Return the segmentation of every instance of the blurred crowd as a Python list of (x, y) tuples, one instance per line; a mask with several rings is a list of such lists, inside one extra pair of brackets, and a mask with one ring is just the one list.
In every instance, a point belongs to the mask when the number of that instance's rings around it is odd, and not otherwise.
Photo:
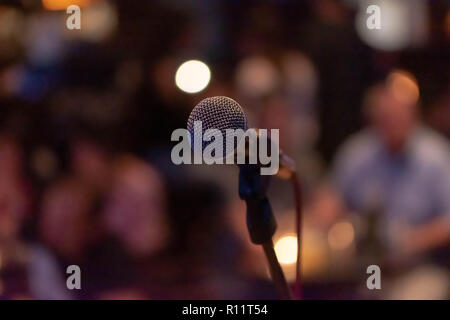
[[(395, 24), (385, 22), (389, 33), (373, 38), (358, 26), (358, 17), (365, 14), (366, 1), (338, 0), (295, 1), (286, 0), (246, 1), (116, 0), (9, 0), (0, 3), (0, 299), (277, 299), (261, 248), (250, 243), (245, 222), (245, 206), (237, 194), (238, 172), (237, 166), (175, 165), (170, 160), (172, 130), (185, 127), (190, 110), (204, 97), (221, 95), (233, 98), (243, 106), (251, 127), (280, 129), (280, 147), (296, 161), (304, 195), (303, 232), (301, 246), (305, 298), (442, 299), (450, 298), (450, 4), (444, 0), (384, 0), (383, 7)], [(290, 185), (273, 178), (269, 194), (278, 223), (274, 246), (289, 281), (294, 280), (296, 246), (288, 240), (295, 236), (294, 202)], [(211, 80), (205, 90), (192, 94), (181, 91), (174, 79), (178, 66), (191, 58), (205, 62), (211, 70)], [(382, 268), (382, 291), (366, 289), (366, 267), (375, 264)], [(66, 7), (72, 3), (81, 6), (81, 30), (66, 29)], [(81, 290), (68, 290), (66, 268), (77, 264), (81, 270)]]

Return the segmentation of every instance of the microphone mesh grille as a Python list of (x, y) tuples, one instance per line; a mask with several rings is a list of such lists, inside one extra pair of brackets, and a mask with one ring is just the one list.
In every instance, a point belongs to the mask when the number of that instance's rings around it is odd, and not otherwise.
[[(221, 131), (224, 142), (226, 142), (225, 129), (238, 129), (247, 130), (247, 122), (244, 111), (238, 103), (232, 99), (224, 96), (216, 96), (207, 98), (198, 103), (191, 112), (187, 124), (187, 128), (190, 134), (191, 139), (200, 139), (197, 141), (202, 141), (202, 150), (212, 141), (203, 141), (202, 137), (197, 137), (194, 135), (200, 133), (204, 136), (206, 130), (211, 129), (217, 129)], [(194, 130), (194, 121), (201, 121), (202, 131)], [(224, 156), (225, 154), (225, 143), (224, 145)], [(235, 146), (231, 148), (234, 150)]]

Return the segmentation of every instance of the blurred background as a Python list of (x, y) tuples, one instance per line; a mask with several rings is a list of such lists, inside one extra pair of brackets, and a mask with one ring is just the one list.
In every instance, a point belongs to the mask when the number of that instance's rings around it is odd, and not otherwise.
[[(176, 0), (1, 0), (0, 5), (0, 299), (277, 299), (261, 248), (250, 243), (245, 222), (245, 206), (237, 195), (238, 169), (234, 166), (173, 165), (170, 159), (172, 130), (185, 127), (190, 110), (205, 96), (229, 95), (243, 106), (251, 127), (280, 129), (280, 146), (296, 160), (304, 193), (304, 212), (302, 246), (304, 293), (305, 299), (448, 299), (450, 295), (450, 175), (449, 147), (450, 127), (450, 3), (445, 0), (325, 0), (305, 1), (283, 0), (246, 1)], [(289, 183), (273, 179), (269, 193), (279, 226), (274, 239), (276, 252), (289, 281), (295, 281), (296, 245), (294, 203)], [(66, 289), (66, 268), (73, 264), (80, 266), (82, 291)], [(382, 290), (368, 290), (366, 268), (373, 263), (381, 268)], [(66, 8), (73, 3), (81, 7), (81, 30), (68, 30)], [(381, 8), (381, 29), (368, 30), (366, 8), (375, 3)]]

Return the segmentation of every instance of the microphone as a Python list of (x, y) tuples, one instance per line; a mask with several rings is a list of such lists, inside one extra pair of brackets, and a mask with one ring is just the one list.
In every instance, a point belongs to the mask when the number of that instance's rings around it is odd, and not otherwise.
[[(276, 230), (276, 222), (267, 196), (267, 192), (270, 176), (260, 174), (259, 168), (261, 164), (258, 158), (256, 164), (239, 164), (240, 171), (239, 176), (239, 197), (247, 203), (247, 225), (250, 237), (253, 243), (261, 245), (266, 256), (272, 278), (280, 294), (283, 299), (291, 299), (292, 295), (282, 270), (277, 259), (273, 246), (272, 237)], [(203, 138), (209, 129), (219, 130), (223, 137), (227, 135), (227, 129), (247, 131), (247, 119), (241, 106), (233, 99), (223, 96), (216, 96), (207, 98), (199, 102), (191, 112), (187, 122), (187, 128), (191, 141), (195, 142), (191, 146), (195, 152), (203, 151), (212, 141), (211, 137)], [(276, 174), (277, 177), (290, 180), (293, 185), (296, 202), (298, 246), (297, 261), (297, 296), (300, 297), (300, 239), (301, 217), (301, 202), (300, 189), (295, 168), (294, 161), (279, 150), (279, 168)], [(240, 142), (228, 139), (222, 140), (221, 148), (226, 158), (233, 153), (235, 158), (237, 157), (237, 147)], [(257, 139), (267, 139), (270, 147), (274, 142), (266, 135), (262, 137), (257, 130)], [(245, 143), (245, 157), (250, 157), (250, 149)], [(201, 141), (201, 150), (196, 150), (195, 141)], [(266, 145), (266, 150), (273, 150)]]
[[(187, 129), (190, 135), (191, 141), (202, 141), (202, 151), (213, 141), (201, 139), (208, 129), (216, 129), (220, 131), (225, 138), (227, 129), (231, 129), (236, 130), (240, 129), (244, 131), (248, 129), (246, 117), (242, 107), (234, 100), (228, 97), (222, 96), (207, 97), (201, 101), (194, 107), (189, 116), (187, 123)], [(284, 179), (291, 179), (295, 171), (295, 165), (294, 161), (280, 150), (279, 153), (279, 169), (275, 176)], [(238, 141), (225, 139), (225, 143), (222, 144), (224, 158), (231, 155), (226, 152), (236, 150)], [(201, 130), (194, 130), (199, 128), (195, 126), (197, 121), (201, 121)], [(269, 137), (268, 139), (269, 145), (274, 143)], [(248, 155), (248, 147), (246, 144), (246, 152)], [(259, 137), (259, 132), (257, 129), (258, 139)], [(193, 143), (191, 146), (194, 149)]]

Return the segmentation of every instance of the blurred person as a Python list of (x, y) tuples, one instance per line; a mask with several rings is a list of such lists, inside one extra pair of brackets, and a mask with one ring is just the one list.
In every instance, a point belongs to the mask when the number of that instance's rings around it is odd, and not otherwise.
[[(109, 255), (108, 267), (104, 272), (106, 285), (96, 298), (105, 299), (127, 299), (131, 297), (136, 299), (215, 299), (240, 296), (247, 298), (268, 295), (272, 298), (270, 287), (267, 281), (257, 281), (235, 269), (240, 266), (236, 253), (240, 251), (233, 236), (229, 234), (224, 218), (228, 207), (221, 190), (215, 184), (194, 180), (186, 176), (182, 176), (190, 183), (182, 183), (179, 179), (167, 189), (166, 184), (158, 171), (151, 165), (131, 155), (122, 155), (114, 162), (112, 183), (102, 213), (102, 219), (105, 230), (112, 239), (107, 251)], [(257, 286), (263, 291), (258, 291)]]
[(39, 233), (43, 241), (51, 247), (61, 257), (70, 261), (76, 261), (82, 258), (89, 240), (89, 228), (92, 227), (89, 214), (92, 209), (92, 197), (83, 185), (76, 180), (71, 178), (67, 178), (61, 180), (50, 186), (43, 196), (42, 207), (42, 214), (39, 221)]
[[(112, 171), (105, 170), (103, 156), (87, 146), (87, 159), (74, 159), (74, 168), (78, 178), (70, 177), (62, 179), (53, 184), (44, 194), (42, 204), (42, 213), (38, 227), (40, 237), (50, 252), (40, 248), (34, 274), (34, 287), (39, 297), (63, 299), (81, 298), (86, 299), (139, 299), (148, 298), (147, 284), (144, 280), (153, 256), (163, 249), (166, 237), (164, 188), (157, 172), (143, 161), (131, 156), (121, 156), (112, 164)], [(79, 265), (82, 273), (82, 290), (68, 291), (65, 287), (65, 271), (68, 266), (73, 264)], [(103, 200), (101, 190), (95, 188), (96, 178), (104, 179), (99, 182), (108, 184)], [(93, 175), (88, 178), (89, 172)]]
[(1, 218), (5, 220), (0, 225), (2, 237), (0, 238), (6, 242), (17, 237), (19, 234), (21, 222), (25, 220), (30, 208), (29, 191), (23, 173), (23, 154), (20, 144), (14, 138), (0, 135), (0, 208)]
[(404, 99), (393, 91), (392, 87), (380, 84), (372, 88), (368, 94), (365, 108), (369, 121), (368, 127), (348, 140), (340, 150), (333, 171), (333, 181), (348, 208), (361, 214), (368, 219), (377, 219), (376, 232), (384, 241), (387, 247), (389, 256), (398, 260), (422, 257), (439, 249), (447, 250), (450, 242), (450, 166), (448, 141), (419, 122), (416, 101), (409, 99)]
[(13, 138), (6, 135), (0, 135), (0, 174), (2, 177), (3, 182), (8, 179), (11, 180), (20, 180), (22, 177), (23, 153), (18, 142)]
[(22, 176), (22, 153), (19, 143), (12, 138), (4, 136), (0, 136), (0, 245), (0, 298), (23, 298), (31, 296), (27, 280), (27, 269), (28, 249), (26, 244), (21, 237), (21, 232), (28, 213), (30, 200)]
[(235, 84), (237, 93), (241, 95), (243, 99), (255, 99), (262, 98), (268, 95), (273, 94), (280, 85), (280, 75), (274, 63), (268, 58), (264, 56), (259, 56), (255, 55), (246, 58), (240, 61), (235, 70)]
[[(98, 227), (94, 214), (96, 209), (96, 195), (79, 180), (72, 177), (65, 177), (56, 181), (44, 192), (41, 207), (41, 213), (37, 226), (37, 231), (40, 241), (34, 247), (33, 261), (30, 266), (31, 271), (30, 280), (35, 297), (39, 299), (66, 299), (90, 297), (95, 292), (97, 259), (96, 247), (101, 232)], [(82, 290), (69, 291), (66, 287), (66, 268), (73, 264), (80, 266), (82, 273)]]
[(25, 297), (29, 297), (30, 292), (27, 281), (27, 270), (26, 268), (28, 256), (28, 250), (27, 246), (21, 238), (20, 233), (26, 213), (21, 210), (22, 204), (25, 201), (24, 196), (20, 191), (11, 186), (7, 189), (0, 186), (0, 299), (5, 297), (11, 299)]
[(151, 297), (152, 289), (152, 283), (147, 281), (148, 277), (159, 275), (164, 269), (154, 273), (150, 271), (154, 264), (160, 265), (156, 257), (165, 249), (170, 235), (167, 223), (166, 200), (166, 192), (163, 180), (157, 171), (144, 161), (130, 155), (123, 155), (114, 161), (111, 184), (106, 196), (101, 215), (101, 219), (106, 233), (112, 241), (108, 247), (112, 256), (106, 259), (105, 263), (108, 263), (108, 269), (103, 277), (106, 285), (96, 298), (105, 299), (126, 299), (130, 297), (143, 299)]
[[(1, 137), (0, 143), (0, 194), (0, 297), (10, 299), (22, 299), (26, 298), (45, 299), (65, 299), (71, 296), (65, 288), (65, 282), (59, 269), (58, 265), (51, 252), (38, 243), (31, 243), (24, 233), (27, 222), (36, 216), (29, 217), (32, 208), (31, 203), (30, 193), (26, 185), (22, 168), (23, 163), (21, 146), (11, 138)], [(59, 212), (56, 218), (62, 217), (63, 221), (59, 220), (47, 230), (49, 234), (55, 235), (55, 231), (64, 229), (64, 215)], [(60, 236), (63, 242), (64, 238), (61, 234), (71, 236), (64, 230), (51, 239), (57, 244)]]
[(75, 175), (93, 189), (97, 191), (102, 191), (109, 185), (110, 169), (110, 164), (108, 158), (108, 154), (104, 147), (89, 138), (79, 138), (72, 143), (71, 154), (72, 169), (73, 169)]
[(113, 180), (111, 188), (106, 200), (103, 216), (107, 231), (116, 236), (132, 255), (145, 255), (155, 253), (162, 249), (165, 245), (168, 234), (166, 218), (165, 188), (162, 179), (157, 171), (152, 167), (143, 161), (131, 156), (125, 156), (116, 162), (113, 175)]
[(31, 298), (42, 299), (66, 298), (70, 297), (61, 290), (64, 280), (53, 277), (58, 274), (56, 261), (52, 260), (52, 255), (40, 245), (30, 243), (25, 235), (26, 223), (35, 218), (29, 216), (32, 208), (31, 193), (26, 184), (22, 167), (23, 165), (22, 147), (16, 140), (3, 136), (0, 140), (0, 193), (0, 298), (13, 299), (24, 299)]

